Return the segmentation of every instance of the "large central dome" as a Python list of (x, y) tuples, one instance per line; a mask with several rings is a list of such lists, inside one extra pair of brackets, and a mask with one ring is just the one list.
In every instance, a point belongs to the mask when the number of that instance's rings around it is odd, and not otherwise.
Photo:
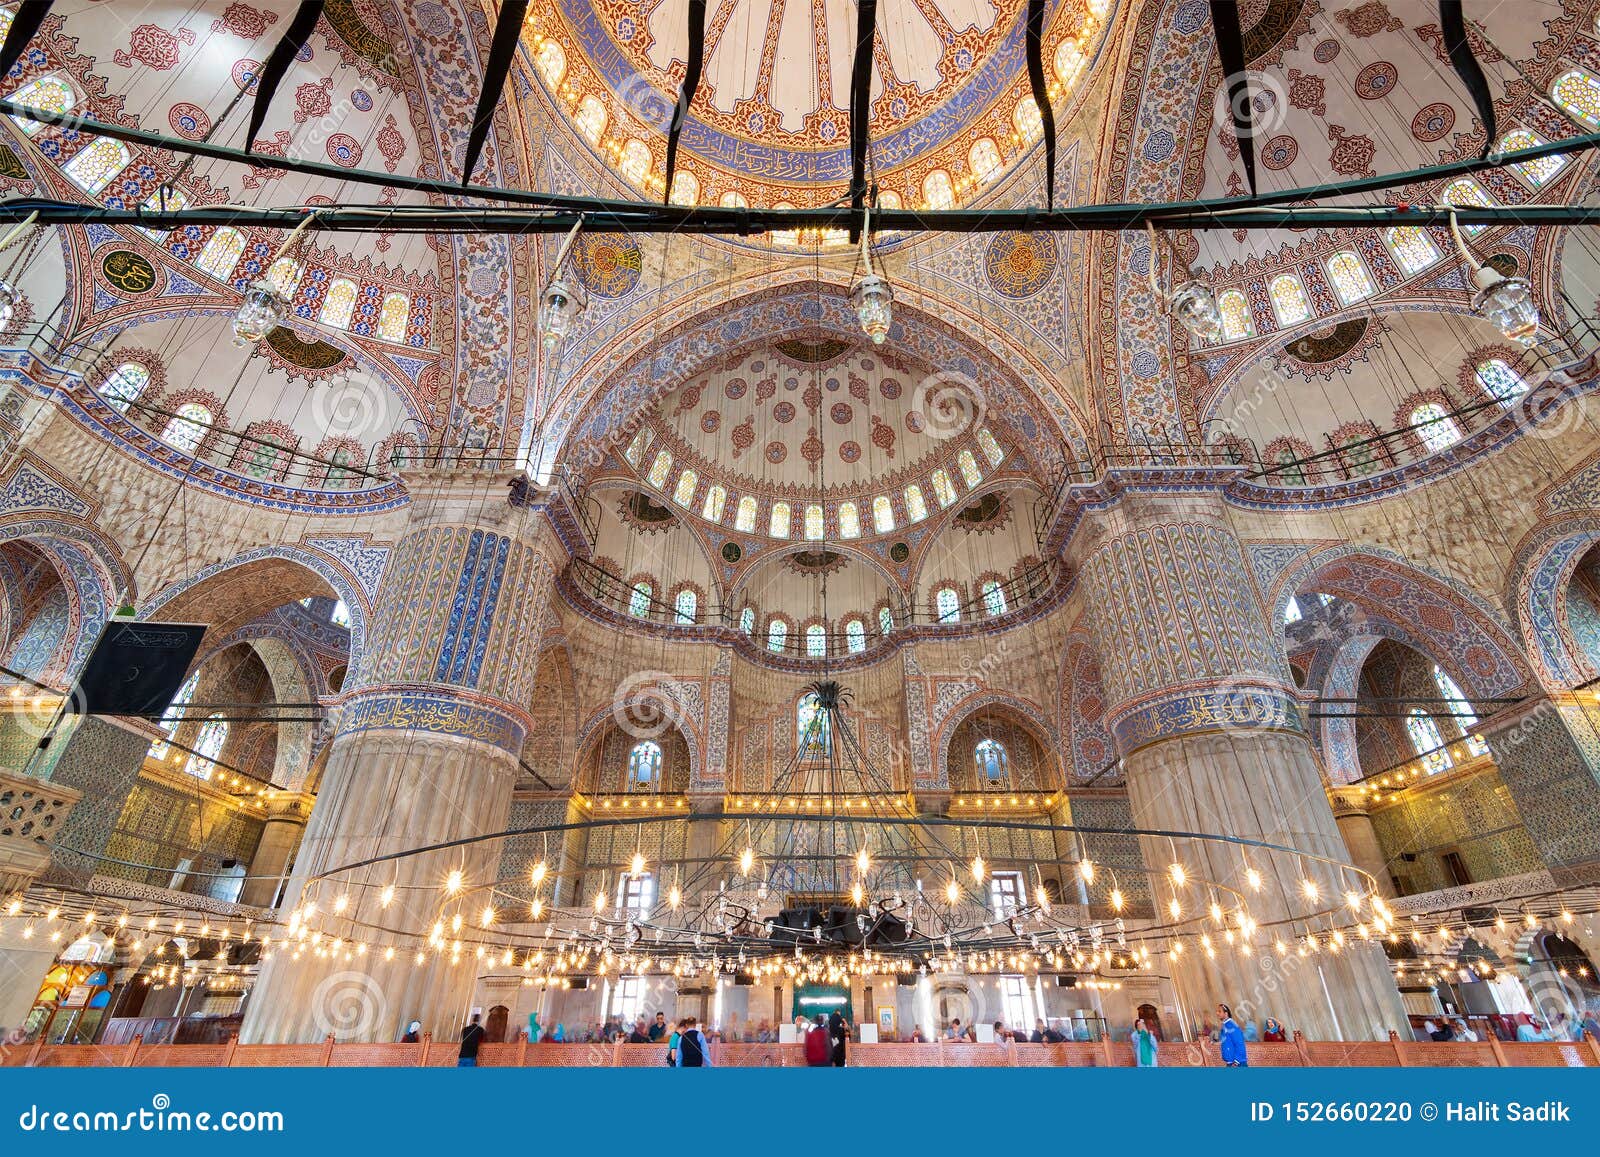
[[(682, 202), (765, 207), (814, 204), (842, 194), (850, 175), (848, 99), (857, 14), (853, 0), (724, 0), (710, 6), (704, 74), (683, 135), (672, 199)], [(963, 202), (1009, 169), (1040, 138), (1039, 113), (1029, 93), (1024, 57), (1024, 0), (885, 0), (879, 6), (870, 127), (873, 162), (888, 206), (942, 206)], [(592, 5), (584, 0), (542, 0), (546, 10), (528, 22), (529, 48), (547, 89), (578, 130), (617, 172), (648, 195), (661, 195), (666, 129), (687, 62), (687, 0), (643, 0)], [(1045, 32), (1044, 50), (1054, 103), (1064, 98), (1099, 43), (1109, 0), (1074, 0), (1059, 6)]]

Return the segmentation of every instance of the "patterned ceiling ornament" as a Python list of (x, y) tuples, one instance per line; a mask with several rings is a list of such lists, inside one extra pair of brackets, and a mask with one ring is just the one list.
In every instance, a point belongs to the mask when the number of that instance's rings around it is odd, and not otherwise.
[(21, 182), (31, 181), (30, 176), (15, 152), (7, 145), (0, 143), (0, 178), (12, 181)]
[(1298, 152), (1298, 144), (1294, 137), (1287, 134), (1280, 134), (1267, 142), (1262, 151), (1262, 163), (1267, 169), (1277, 171), (1287, 168), (1296, 159)]
[(642, 251), (634, 239), (624, 234), (580, 234), (574, 245), (573, 258), (584, 287), (591, 296), (612, 299), (624, 298), (636, 288), (642, 274), (643, 258)]
[(132, 67), (136, 62), (157, 71), (169, 71), (179, 63), (179, 42), (191, 46), (198, 41), (195, 32), (188, 28), (179, 28), (176, 34), (153, 24), (142, 24), (133, 29), (128, 50), (118, 50), (112, 55), (113, 62), (123, 67)]
[(326, 371), (338, 367), (347, 360), (347, 355), (338, 347), (319, 339), (305, 340), (288, 327), (278, 326), (266, 335), (265, 344), (285, 362), (292, 366), (313, 371)]
[(776, 342), (773, 348), (786, 359), (802, 365), (821, 365), (833, 362), (853, 347), (853, 342), (838, 339), (821, 338), (813, 340), (799, 339), (788, 339)]
[(1398, 32), (1403, 30), (1405, 24), (1398, 18), (1393, 16), (1382, 0), (1369, 0), (1361, 5), (1337, 12), (1334, 17), (1352, 36), (1365, 39), (1383, 32)]
[(643, 492), (631, 492), (617, 503), (618, 512), (624, 522), (642, 533), (653, 533), (679, 525), (678, 519), (668, 507), (657, 503)]
[(257, 9), (243, 2), (230, 3), (219, 20), (213, 22), (209, 29), (213, 33), (226, 30), (242, 40), (253, 41), (264, 35), (268, 27), (278, 21), (277, 13)]
[(1289, 104), (1294, 108), (1312, 112), (1320, 117), (1326, 115), (1325, 96), (1325, 81), (1322, 76), (1312, 73), (1304, 73), (1296, 68), (1290, 68), (1288, 74), (1289, 81), (1288, 98)]
[(173, 105), (169, 110), (168, 123), (175, 134), (190, 140), (202, 140), (210, 130), (213, 123), (204, 110), (197, 105), (185, 101)]
[(1449, 133), (1455, 124), (1456, 117), (1454, 108), (1446, 103), (1433, 103), (1420, 110), (1412, 120), (1411, 129), (1413, 136), (1421, 142), (1430, 143), (1441, 139)]
[(1393, 64), (1386, 61), (1378, 61), (1366, 65), (1357, 75), (1354, 82), (1354, 90), (1357, 96), (1366, 100), (1373, 100), (1385, 98), (1393, 92), (1398, 80), (1398, 71)]
[(304, 83), (297, 86), (295, 91), (296, 109), (293, 118), (296, 124), (302, 124), (309, 120), (325, 117), (333, 109), (332, 98), (333, 80), (330, 76), (317, 81)]
[(1377, 317), (1359, 317), (1346, 320), (1305, 334), (1286, 344), (1280, 351), (1280, 368), (1314, 374), (1325, 379), (1359, 361), (1366, 361), (1378, 344), (1387, 327)]
[(782, 565), (794, 573), (809, 576), (837, 573), (848, 564), (848, 556), (840, 552), (819, 548), (812, 550), (803, 550), (784, 556)]
[(1283, 53), (1293, 48), (1301, 36), (1308, 31), (1312, 16), (1321, 13), (1321, 5), (1311, 0), (1260, 0), (1250, 8), (1260, 7), (1260, 16), (1243, 34), (1243, 50), (1245, 63), (1259, 67), (1281, 64)]
[(984, 259), (985, 273), (989, 286), (1002, 296), (1015, 300), (1028, 298), (1044, 289), (1054, 275), (1059, 264), (1059, 252), (1052, 234), (1008, 231), (994, 235), (986, 248)]
[(101, 263), (101, 271), (106, 280), (123, 294), (134, 296), (146, 293), (155, 287), (159, 279), (155, 268), (148, 259), (131, 250), (117, 249), (106, 254)]
[(1328, 138), (1334, 146), (1330, 154), (1329, 165), (1334, 172), (1345, 175), (1367, 177), (1375, 175), (1371, 165), (1377, 148), (1370, 137), (1362, 134), (1348, 134), (1342, 125), (1328, 125)]

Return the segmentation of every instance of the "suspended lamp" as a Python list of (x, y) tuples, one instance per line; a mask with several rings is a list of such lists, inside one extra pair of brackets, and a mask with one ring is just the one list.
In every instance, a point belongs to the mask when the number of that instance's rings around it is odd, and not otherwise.
[(863, 331), (875, 344), (882, 345), (886, 340), (892, 323), (893, 305), (893, 291), (888, 281), (874, 273), (869, 244), (870, 209), (869, 205), (864, 211), (860, 251), (866, 273), (851, 289), (851, 302)]
[[(17, 257), (13, 259), (0, 280), (0, 319), (9, 320), (14, 310), (16, 299), (11, 283), (24, 252), (19, 250)], [(10, 248), (26, 235), (37, 220), (39, 213), (35, 210), (26, 218), (12, 227), (0, 242), (0, 253)]]
[(1147, 269), (1151, 290), (1157, 301), (1164, 302), (1170, 313), (1194, 337), (1205, 343), (1214, 342), (1222, 336), (1223, 328), (1221, 313), (1211, 288), (1205, 282), (1189, 277), (1178, 284), (1170, 295), (1164, 295), (1159, 286), (1157, 274), (1157, 236), (1154, 226), (1146, 221), (1150, 255)]
[[(268, 275), (251, 282), (244, 292), (232, 323), (235, 344), (241, 346), (254, 345), (282, 323), (287, 315), (287, 301)], [(320, 210), (313, 209), (309, 211), (276, 251), (266, 267), (269, 272), (293, 247), (305, 229), (315, 221)]]
[(1537, 342), (1540, 318), (1531, 283), (1524, 278), (1516, 276), (1507, 277), (1492, 267), (1479, 263), (1465, 242), (1453, 207), (1447, 203), (1446, 208), (1450, 210), (1450, 229), (1459, 254), (1472, 272), (1472, 281), (1476, 291), (1471, 303), (1472, 312), (1495, 325), (1504, 337), (1523, 346), (1532, 346)]
[(586, 297), (580, 287), (561, 280), (561, 270), (584, 223), (582, 216), (564, 239), (551, 267), (552, 277), (541, 295), (539, 322), (542, 343), (546, 353), (553, 356), (560, 348), (570, 334), (579, 315), (586, 307)]

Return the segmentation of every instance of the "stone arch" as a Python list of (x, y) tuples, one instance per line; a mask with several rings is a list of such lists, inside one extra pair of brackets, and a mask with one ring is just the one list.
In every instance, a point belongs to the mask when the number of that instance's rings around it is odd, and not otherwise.
[(625, 725), (629, 710), (660, 703), (659, 699), (645, 699), (632, 703), (617, 716), (608, 711), (601, 713), (579, 741), (576, 750), (573, 779), (576, 789), (589, 793), (606, 793), (626, 789), (605, 787), (610, 767), (601, 762), (614, 741), (619, 748), (628, 749), (643, 741), (654, 741), (670, 753), (677, 740), (682, 742), (688, 766), (680, 771), (669, 767), (666, 773), (672, 780), (663, 779), (661, 791), (668, 793), (686, 792), (695, 781), (700, 763), (698, 741), (693, 729), (680, 724), (670, 711), (663, 711), (662, 718), (667, 725), (656, 724), (648, 727)]
[(34, 548), (55, 567), (69, 600), (70, 617), (67, 637), (73, 642), (64, 660), (65, 674), (79, 670), (121, 598), (133, 598), (134, 582), (116, 547), (108, 538), (88, 526), (60, 519), (24, 518), (0, 525), (0, 542), (22, 542)]
[(985, 689), (973, 693), (953, 705), (935, 725), (934, 745), (937, 753), (939, 782), (949, 784), (949, 752), (950, 740), (961, 723), (981, 710), (994, 710), (1012, 717), (1031, 733), (1038, 744), (1058, 764), (1056, 773), (1060, 774), (1060, 748), (1056, 731), (1046, 711), (1033, 701), (1003, 690)]
[[(658, 680), (631, 678), (618, 688), (611, 702), (590, 715), (579, 729), (574, 746), (574, 765), (581, 765), (612, 725), (650, 739), (648, 732), (656, 729), (654, 711), (683, 737), (689, 751), (689, 784), (698, 783), (703, 773), (703, 752), (697, 716), (700, 703), (700, 686), (697, 682), (680, 680), (667, 676)], [(632, 721), (645, 721), (643, 728)]]
[(1600, 539), (1600, 517), (1586, 514), (1564, 518), (1534, 530), (1519, 545), (1513, 556), (1508, 602), (1526, 652), (1540, 682), (1551, 690), (1567, 689), (1600, 675), (1571, 630), (1567, 589), (1583, 557)]

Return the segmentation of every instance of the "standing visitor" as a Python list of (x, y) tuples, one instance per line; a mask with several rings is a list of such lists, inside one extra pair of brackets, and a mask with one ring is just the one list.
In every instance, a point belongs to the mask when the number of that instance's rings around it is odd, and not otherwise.
[(1234, 1019), (1230, 1007), (1224, 1004), (1218, 1004), (1217, 1011), (1220, 1020), (1219, 1037), (1221, 1059), (1226, 1067), (1248, 1067), (1247, 1051), (1243, 1031)]
[(538, 1020), (537, 1011), (529, 1012), (528, 1023), (527, 1040), (534, 1043), (540, 1042), (544, 1031)]
[(649, 1030), (649, 1039), (652, 1043), (661, 1041), (669, 1035), (669, 1031), (663, 1012), (657, 1011), (655, 1019)]
[(1261, 1040), (1268, 1042), (1283, 1042), (1287, 1040), (1285, 1031), (1281, 1023), (1274, 1018), (1269, 1016), (1266, 1020)]
[(846, 1063), (846, 1044), (850, 1031), (847, 1023), (837, 1009), (829, 1015), (828, 1026), (831, 1049), (831, 1063), (833, 1067), (844, 1067)]
[(806, 1062), (809, 1067), (827, 1067), (831, 1060), (831, 1043), (828, 1031), (819, 1017), (817, 1023), (809, 1023), (804, 1038)]
[(677, 1050), (678, 1059), (676, 1067), (712, 1067), (709, 1042), (703, 1032), (698, 1028), (696, 1018), (688, 1017), (679, 1035)]
[(678, 1049), (683, 1030), (686, 1024), (686, 1020), (681, 1020), (674, 1026), (667, 1043), (666, 1064), (670, 1067), (675, 1067), (677, 1063)]
[(1430, 1040), (1437, 1042), (1448, 1042), (1454, 1040), (1454, 1031), (1447, 1021), (1436, 1025), (1430, 1020), (1427, 1024)]
[(401, 1043), (419, 1043), (421, 1038), (421, 1024), (420, 1020), (414, 1019), (409, 1022), (401, 1039)]
[(1130, 1038), (1136, 1067), (1158, 1067), (1157, 1038), (1141, 1017), (1135, 1021)]
[(461, 1030), (461, 1040), (458, 1056), (458, 1067), (477, 1067), (479, 1048), (486, 1033), (480, 1024), (480, 1014), (472, 1013), (469, 1024)]

